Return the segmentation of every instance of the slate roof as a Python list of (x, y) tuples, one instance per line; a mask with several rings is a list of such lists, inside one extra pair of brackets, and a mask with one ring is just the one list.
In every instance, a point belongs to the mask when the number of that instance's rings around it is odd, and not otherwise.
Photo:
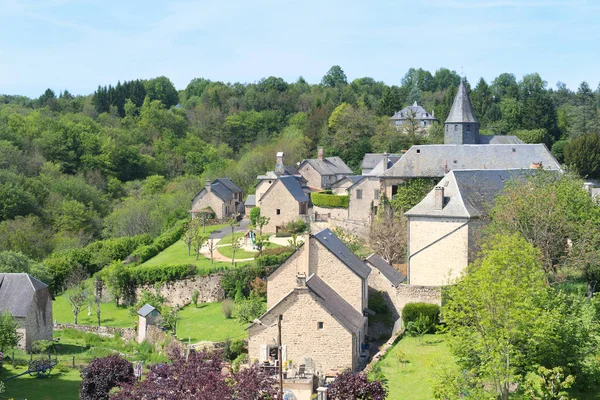
[(248, 195), (246, 199), (244, 204), (246, 207), (251, 206), (256, 206), (256, 195)]
[(512, 180), (522, 180), (534, 174), (538, 170), (532, 169), (522, 169), (518, 170), (458, 170), (449, 172), (436, 186), (444, 188), (444, 206), (441, 211), (434, 208), (435, 196), (435, 189), (428, 193), (423, 200), (404, 215), (410, 216), (429, 216), (474, 218), (485, 216), (494, 205), (496, 196), (504, 189), (506, 183)]
[[(375, 166), (381, 162), (383, 158), (383, 153), (366, 153), (363, 158), (361, 165), (362, 170), (363, 169), (370, 169), (375, 168)], [(401, 155), (394, 154), (390, 154), (389, 153), (388, 158), (392, 159), (393, 158), (397, 158), (397, 159), (401, 158)]]
[(389, 119), (394, 120), (402, 120), (407, 119), (408, 113), (412, 112), (416, 119), (421, 120), (439, 120), (432, 115), (432, 114), (427, 111), (415, 101), (412, 106), (408, 106), (397, 112)]
[(318, 159), (304, 159), (298, 168), (302, 168), (304, 164), (308, 163), (310, 165), (322, 176), (337, 175), (352, 175), (353, 171), (348, 167), (340, 157), (334, 156), (336, 157), (327, 157), (322, 160)]
[(351, 332), (358, 332), (365, 324), (365, 317), (346, 301), (320, 278), (314, 274), (307, 279), (306, 284), (310, 291), (316, 296), (318, 301), (330, 312), (332, 316)]
[(354, 184), (362, 179), (364, 177), (361, 175), (347, 175), (332, 184), (332, 187), (334, 187), (339, 184), (341, 184), (344, 180), (348, 180), (352, 183), (350, 184)]
[(25, 273), (0, 273), (0, 312), (4, 313), (7, 309), (14, 317), (26, 317), (29, 310), (35, 300), (35, 292), (49, 287), (35, 278)]
[(465, 81), (461, 80), (459, 87), (452, 106), (447, 119), (446, 119), (445, 123), (478, 123), (466, 88)]
[(370, 272), (370, 268), (366, 266), (364, 262), (357, 257), (329, 228), (325, 228), (312, 236), (326, 247), (329, 251), (335, 255), (351, 269), (356, 274), (363, 279), (367, 278)]
[(217, 178), (213, 183), (219, 182), (220, 183), (227, 187), (231, 192), (236, 193), (241, 193), (242, 189), (240, 188), (228, 178)]
[(384, 163), (383, 159), (369, 172), (365, 173), (365, 175), (370, 176), (376, 176), (380, 175), (388, 169), (392, 167), (396, 162), (400, 160), (401, 157), (397, 156), (398, 157), (388, 157), (388, 162), (386, 167), (384, 169)]
[[(283, 176), (279, 178), (279, 180), (293, 197), (296, 201), (301, 202), (308, 202), (309, 198), (298, 181), (294, 176)], [(274, 185), (271, 186), (263, 196), (264, 197)]]
[(229, 188), (222, 183), (216, 181), (211, 184), (210, 190), (218, 197), (225, 202), (230, 201), (234, 198), (233, 193)]
[(562, 168), (544, 144), (510, 144), (479, 145), (430, 145), (412, 146), (396, 164), (379, 176), (383, 178), (392, 178), (443, 177), (449, 170), (480, 169), (529, 169), (532, 163), (537, 163), (541, 162), (544, 169), (557, 170)]
[(143, 317), (145, 317), (152, 313), (152, 312), (157, 309), (149, 304), (146, 304), (140, 308), (137, 313), (139, 315)]
[(516, 136), (504, 135), (479, 135), (479, 144), (524, 144), (524, 142)]
[(408, 278), (403, 274), (397, 270), (391, 265), (377, 254), (373, 253), (364, 260), (367, 262), (378, 270), (396, 287)]

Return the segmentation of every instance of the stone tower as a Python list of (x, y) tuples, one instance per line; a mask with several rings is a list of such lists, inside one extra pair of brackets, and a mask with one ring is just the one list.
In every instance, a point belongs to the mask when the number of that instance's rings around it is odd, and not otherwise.
[(457, 93), (445, 124), (445, 144), (479, 144), (479, 123), (476, 118), (466, 88), (464, 80), (461, 80)]

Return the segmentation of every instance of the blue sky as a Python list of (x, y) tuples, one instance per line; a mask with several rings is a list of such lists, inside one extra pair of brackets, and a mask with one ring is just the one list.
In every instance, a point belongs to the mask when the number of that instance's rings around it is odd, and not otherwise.
[(327, 0), (279, 1), (178, 1), (44, 0), (38, 1), (0, 0), (0, 93), (38, 97), (48, 86), (57, 92), (66, 88), (75, 94), (89, 94), (98, 86), (133, 79), (166, 75), (182, 90), (194, 76), (226, 81), (253, 82), (271, 74), (294, 82), (300, 75), (312, 83), (317, 83), (332, 65), (341, 65), (350, 80), (367, 75), (390, 84), (398, 84), (409, 67), (420, 67), (433, 71), (443, 66), (461, 72), (472, 82), (483, 76), (488, 82), (502, 72), (512, 72), (518, 77), (537, 71), (552, 88), (560, 80), (573, 90), (585, 79), (595, 90), (600, 79), (600, 1), (511, 0), (331, 1)]

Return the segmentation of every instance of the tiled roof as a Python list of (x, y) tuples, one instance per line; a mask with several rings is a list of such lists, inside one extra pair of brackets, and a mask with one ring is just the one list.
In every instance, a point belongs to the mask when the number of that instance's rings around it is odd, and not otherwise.
[(428, 145), (412, 146), (396, 164), (379, 176), (383, 178), (394, 178), (443, 177), (449, 170), (480, 169), (529, 169), (533, 163), (542, 163), (543, 169), (560, 170), (560, 165), (544, 144), (479, 144), (477, 145)]
[[(379, 164), (380, 164), (384, 157), (384, 153), (366, 153), (363, 158), (361, 165), (361, 169), (371, 169), (375, 168)], [(402, 155), (394, 154), (388, 154), (388, 160), (394, 163), (402, 157)]]
[(343, 184), (345, 180), (351, 181), (349, 182), (352, 184), (353, 184), (361, 180), (364, 177), (361, 175), (347, 175), (332, 184), (332, 187), (336, 187), (338, 185)]
[(478, 122), (475, 116), (466, 88), (464, 80), (461, 80), (459, 87), (452, 106), (447, 119), (446, 119), (445, 123), (476, 123)]
[(367, 278), (371, 270), (365, 265), (363, 261), (358, 258), (330, 229), (326, 228), (313, 235), (313, 237), (326, 247), (329, 251), (335, 255), (343, 262), (354, 272), (363, 279)]
[(307, 195), (298, 181), (294, 176), (283, 176), (279, 178), (280, 181), (288, 191), (292, 195), (296, 201), (301, 202), (306, 202), (310, 200)]
[(8, 310), (14, 317), (26, 317), (29, 310), (35, 299), (35, 292), (48, 288), (48, 286), (35, 278), (25, 273), (0, 273), (0, 312), (4, 312)]
[(406, 276), (398, 271), (391, 265), (378, 255), (373, 253), (364, 260), (374, 267), (378, 270), (390, 281), (392, 285), (397, 286), (405, 280), (406, 280)]
[(306, 163), (312, 166), (321, 176), (336, 175), (352, 175), (353, 171), (348, 167), (340, 157), (334, 156), (336, 157), (328, 157), (321, 160), (319, 159), (306, 159), (301, 162), (299, 169)]
[(515, 136), (505, 135), (479, 135), (479, 144), (525, 144), (522, 140)]

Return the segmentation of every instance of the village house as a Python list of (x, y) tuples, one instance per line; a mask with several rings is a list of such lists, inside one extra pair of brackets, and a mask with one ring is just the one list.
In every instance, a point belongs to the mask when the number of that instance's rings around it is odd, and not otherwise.
[(301, 162), (298, 168), (299, 172), (306, 180), (309, 187), (318, 190), (330, 189), (333, 184), (346, 176), (354, 174), (352, 170), (348, 167), (340, 157), (324, 157), (324, 149), (320, 146), (318, 149), (318, 157), (315, 159), (306, 159)]
[(240, 211), (242, 203), (243, 195), (242, 190), (228, 178), (219, 178), (211, 183), (208, 179), (204, 188), (196, 195), (192, 201), (192, 206), (190, 212), (193, 218), (204, 212), (213, 213), (217, 219), (227, 219), (237, 215)]
[(332, 185), (331, 188), (332, 193), (338, 195), (346, 195), (349, 188), (357, 182), (363, 178), (363, 176), (357, 175), (348, 175), (339, 180)]
[(523, 179), (533, 174), (535, 170), (519, 169), (521, 170), (460, 170), (450, 171), (424, 199), (405, 214), (408, 218), (408, 284), (413, 285), (439, 286), (451, 284), (460, 276), (477, 254), (481, 231), (481, 227), (487, 223), (487, 216), (495, 201), (495, 196), (501, 192), (507, 182), (517, 179)]
[(434, 115), (433, 110), (431, 113), (427, 111), (415, 101), (412, 106), (408, 106), (395, 113), (390, 119), (398, 131), (408, 122), (412, 122), (422, 128), (428, 128), (435, 122), (440, 122)]
[(376, 213), (380, 198), (380, 189), (381, 187), (379, 178), (374, 176), (364, 176), (347, 190), (349, 198), (348, 205), (348, 219), (352, 221), (357, 221), (370, 224), (372, 218)]
[[(297, 168), (293, 166), (285, 166), (285, 152), (276, 152), (276, 165), (274, 171), (268, 171), (266, 174), (257, 176), (257, 183), (255, 186), (255, 196), (254, 201), (256, 206), (256, 201), (262, 197), (262, 196), (273, 183), (282, 176), (292, 176), (296, 178), (303, 187), (306, 183), (306, 182), (299, 172)], [(251, 198), (245, 202), (250, 202), (246, 207), (248, 208), (253, 199)]]
[(48, 286), (30, 275), (25, 273), (0, 273), (0, 312), (4, 313), (7, 311), (15, 318), (19, 325), (18, 332), (22, 335), (19, 344), (20, 348), (30, 351), (34, 342), (40, 340), (52, 340), (53, 333), (52, 300), (51, 294)]
[[(357, 371), (361, 365), (361, 349), (367, 334), (367, 319), (364, 315), (368, 304), (368, 286), (369, 268), (357, 257), (327, 228), (313, 235), (306, 235), (303, 244), (282, 264), (267, 277), (267, 312), (249, 327), (249, 359), (253, 362), (263, 363), (274, 359), (275, 366), (279, 363), (277, 349), (278, 323), (281, 327), (282, 360), (294, 366), (284, 380), (284, 389), (291, 389), (298, 399), (309, 399), (314, 389), (312, 376), (334, 376), (347, 369)], [(304, 377), (311, 376), (304, 383), (304, 389), (300, 390), (298, 379), (301, 370)]]
[(310, 202), (309, 198), (297, 178), (293, 176), (286, 175), (272, 181), (272, 182), (262, 194), (257, 193), (257, 205), (261, 210), (261, 216), (268, 217), (270, 222), (263, 228), (267, 232), (278, 232), (286, 223), (300, 219), (309, 222)]

